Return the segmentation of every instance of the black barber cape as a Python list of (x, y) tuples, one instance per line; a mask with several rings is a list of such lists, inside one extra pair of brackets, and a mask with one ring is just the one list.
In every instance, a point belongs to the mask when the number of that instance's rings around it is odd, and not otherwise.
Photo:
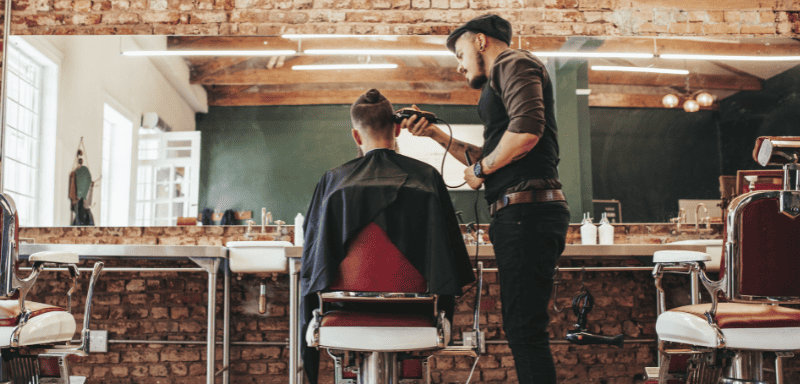
[(305, 245), (302, 256), (300, 322), (304, 366), (310, 382), (316, 383), (319, 360), (318, 350), (307, 347), (305, 340), (307, 327), (318, 304), (317, 292), (325, 290), (334, 280), (339, 266), (345, 255), (347, 242), (373, 221), (384, 230), (394, 245), (427, 280), (431, 293), (456, 296), (462, 294), (462, 287), (475, 279), (451, 200), (441, 175), (431, 166), (388, 149), (377, 149), (327, 172), (318, 183), (304, 223)]

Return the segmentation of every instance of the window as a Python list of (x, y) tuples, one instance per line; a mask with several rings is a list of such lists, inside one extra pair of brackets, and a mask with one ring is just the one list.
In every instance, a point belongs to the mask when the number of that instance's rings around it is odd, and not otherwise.
[[(58, 66), (24, 39), (10, 39), (8, 46), (8, 76), (4, 146), (5, 158), (2, 175), (4, 192), (10, 194), (15, 201), (20, 219), (20, 224), (25, 226), (52, 225), (54, 195), (52, 183), (48, 183), (53, 172), (47, 164), (54, 162), (55, 128), (55, 104)], [(44, 116), (42, 111), (48, 111), (49, 116)]]
[(100, 226), (128, 226), (130, 213), (130, 196), (132, 152), (131, 141), (133, 133), (133, 126), (132, 121), (108, 104), (104, 104), (103, 125), (103, 143), (101, 193)]
[(178, 217), (193, 217), (198, 215), (197, 205), (199, 194), (199, 164), (200, 132), (144, 133), (159, 131), (140, 130), (139, 143), (135, 215), (135, 226), (169, 226), (176, 225)]

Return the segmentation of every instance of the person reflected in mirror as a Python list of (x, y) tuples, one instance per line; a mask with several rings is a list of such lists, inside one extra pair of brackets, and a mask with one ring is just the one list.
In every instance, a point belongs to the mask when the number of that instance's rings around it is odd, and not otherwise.
[[(547, 306), (552, 290), (555, 264), (564, 249), (570, 214), (558, 177), (559, 150), (552, 83), (545, 65), (529, 51), (510, 49), (512, 25), (500, 16), (489, 14), (473, 19), (456, 29), (447, 37), (446, 47), (455, 54), (458, 61), (458, 72), (464, 75), (470, 87), (482, 90), (477, 112), (485, 127), (483, 147), (479, 147), (453, 139), (448, 152), (466, 166), (463, 177), (472, 189), (484, 187), (491, 218), (489, 233), (498, 265), (504, 330), (514, 357), (519, 382), (526, 384), (556, 384), (556, 372), (549, 343)], [(416, 136), (430, 137), (446, 148), (451, 137), (426, 120), (412, 116), (400, 125)], [(469, 164), (467, 156), (476, 164)]]

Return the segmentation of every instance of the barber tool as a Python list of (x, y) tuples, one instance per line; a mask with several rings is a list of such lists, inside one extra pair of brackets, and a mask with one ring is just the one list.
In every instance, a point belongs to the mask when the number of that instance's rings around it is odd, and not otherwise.
[(584, 287), (579, 294), (573, 298), (572, 307), (573, 312), (578, 318), (573, 330), (568, 330), (566, 336), (566, 340), (577, 345), (605, 344), (615, 346), (619, 348), (623, 348), (624, 339), (624, 335), (618, 335), (613, 337), (594, 334), (589, 332), (586, 324), (589, 313), (593, 307), (594, 303), (594, 298)]
[(420, 118), (426, 118), (430, 122), (436, 122), (439, 120), (436, 115), (430, 112), (421, 111), (410, 108), (403, 108), (395, 112), (394, 117), (394, 121), (398, 124), (402, 122), (402, 120), (409, 118), (416, 115)]

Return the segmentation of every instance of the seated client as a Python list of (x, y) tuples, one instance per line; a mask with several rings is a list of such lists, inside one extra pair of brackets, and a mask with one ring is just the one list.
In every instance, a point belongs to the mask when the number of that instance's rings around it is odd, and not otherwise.
[[(453, 297), (462, 294), (462, 287), (475, 280), (451, 200), (441, 175), (434, 167), (414, 159), (395, 153), (396, 140), (401, 128), (393, 122), (393, 109), (391, 104), (378, 90), (372, 89), (362, 96), (351, 106), (350, 111), (353, 128), (351, 132), (362, 156), (326, 172), (317, 185), (304, 225), (305, 247), (302, 256), (300, 322), (301, 335), (305, 335), (313, 310), (318, 307), (317, 292), (326, 290), (335, 279), (340, 264), (346, 255), (348, 242), (369, 224), (376, 223), (406, 259), (427, 281), (430, 293), (441, 295), (439, 307), (452, 319)], [(304, 367), (310, 383), (317, 383), (319, 352), (306, 346), (305, 337), (301, 337)]]

